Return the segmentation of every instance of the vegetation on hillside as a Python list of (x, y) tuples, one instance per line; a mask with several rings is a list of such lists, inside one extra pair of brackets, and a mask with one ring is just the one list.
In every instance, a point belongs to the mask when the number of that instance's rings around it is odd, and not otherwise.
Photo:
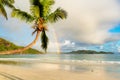
[(68, 53), (72, 53), (83, 54), (114, 54), (111, 52), (107, 52), (101, 51), (99, 52), (91, 50), (76, 50), (78, 51), (73, 51)]
[[(5, 51), (18, 49), (23, 48), (22, 46), (18, 46), (4, 39), (0, 38), (0, 51)], [(37, 50), (33, 49), (29, 48), (31, 49), (28, 49), (28, 50), (21, 52), (25, 54), (26, 53), (34, 54), (41, 53), (43, 53)]]

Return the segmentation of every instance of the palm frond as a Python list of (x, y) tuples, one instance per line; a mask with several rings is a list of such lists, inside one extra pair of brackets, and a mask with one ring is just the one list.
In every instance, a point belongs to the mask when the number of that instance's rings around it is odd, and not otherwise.
[(64, 10), (60, 8), (57, 8), (55, 11), (48, 16), (48, 21), (52, 23), (53, 23), (59, 20), (59, 19), (63, 19), (67, 18), (67, 12)]
[(2, 4), (2, 0), (0, 0), (0, 4)]
[(38, 5), (39, 4), (39, 0), (30, 0), (31, 5)]
[(25, 12), (18, 9), (14, 9), (11, 14), (12, 17), (14, 17), (18, 18), (27, 22), (31, 22), (34, 21), (34, 17), (33, 17), (29, 14)]
[(48, 16), (51, 11), (51, 6), (56, 2), (53, 0), (40, 0), (40, 2), (43, 6), (43, 16), (42, 16), (44, 19)]
[(7, 16), (7, 14), (3, 5), (1, 3), (0, 6), (0, 14), (1, 14), (7, 19), (8, 19)]
[(12, 4), (16, 2), (13, 0), (6, 0), (10, 2), (8, 3), (12, 3)]
[[(36, 7), (37, 5), (37, 8), (36, 9), (32, 9), (32, 14), (33, 12), (33, 11), (38, 12), (39, 10), (39, 16), (42, 17), (43, 17), (43, 6), (40, 1), (41, 0), (30, 0), (31, 6), (32, 8), (32, 6)], [(36, 11), (36, 10), (37, 10), (38, 11)]]
[(46, 52), (48, 44), (48, 38), (44, 29), (43, 28), (41, 35), (41, 41), (42, 45), (41, 46), (43, 50), (44, 48), (45, 52)]
[(36, 6), (34, 5), (30, 7), (30, 10), (33, 16), (37, 18), (40, 17), (40, 11), (39, 6)]
[(12, 9), (16, 8), (13, 6), (14, 1), (13, 3), (13, 0), (4, 0), (4, 3), (3, 4), (8, 7), (10, 8), (14, 8)]
[(15, 8), (13, 4), (14, 2), (14, 0), (1, 0), (0, 2), (4, 5), (10, 8)]
[(35, 29), (32, 33), (33, 36), (37, 31), (37, 29)]

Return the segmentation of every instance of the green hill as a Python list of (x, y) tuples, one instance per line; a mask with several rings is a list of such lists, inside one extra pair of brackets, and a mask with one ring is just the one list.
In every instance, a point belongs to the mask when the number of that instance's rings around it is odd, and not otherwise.
[(75, 51), (69, 52), (70, 53), (83, 54), (114, 54), (111, 52), (107, 52), (101, 51), (99, 52), (91, 50), (79, 50)]
[[(16, 49), (23, 48), (22, 46), (18, 46), (14, 44), (13, 43), (6, 40), (2, 38), (0, 38), (0, 51), (14, 50)], [(31, 48), (27, 50), (22, 53), (27, 54), (29, 53), (32, 54), (41, 54), (43, 53), (39, 51)]]

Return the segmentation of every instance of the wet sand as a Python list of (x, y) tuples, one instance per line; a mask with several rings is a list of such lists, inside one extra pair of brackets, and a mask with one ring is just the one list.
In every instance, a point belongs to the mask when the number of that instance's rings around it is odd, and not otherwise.
[(65, 69), (65, 70), (60, 68), (60, 65), (58, 64), (42, 63), (38, 64), (34, 64), (33, 66), (24, 66), (8, 65), (0, 64), (0, 80), (120, 80), (118, 79), (117, 78), (112, 76), (112, 74), (108, 74), (108, 73), (103, 70), (105, 69), (99, 69), (101, 70), (97, 69), (91, 70), (79, 72), (75, 72), (73, 71), (67, 70), (68, 68)]

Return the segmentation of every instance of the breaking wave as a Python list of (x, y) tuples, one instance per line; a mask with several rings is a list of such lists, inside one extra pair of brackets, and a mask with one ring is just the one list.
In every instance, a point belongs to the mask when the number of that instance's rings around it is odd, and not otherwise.
[(65, 60), (61, 59), (63, 60), (57, 59), (49, 59), (45, 58), (47, 59), (32, 58), (0, 58), (0, 61), (10, 61), (23, 62), (29, 62), (34, 63), (32, 62), (37, 63), (49, 63), (62, 64), (75, 64), (79, 65), (80, 64), (120, 64), (120, 61), (104, 61), (98, 60), (100, 61), (94, 60), (67, 60), (63, 59)]

